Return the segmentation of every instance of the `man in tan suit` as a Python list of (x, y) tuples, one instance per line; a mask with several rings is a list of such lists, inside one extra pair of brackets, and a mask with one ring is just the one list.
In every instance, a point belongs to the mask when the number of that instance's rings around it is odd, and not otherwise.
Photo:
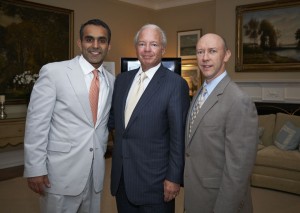
[[(230, 78), (227, 74), (225, 67), (225, 63), (229, 60), (231, 53), (227, 48), (225, 40), (217, 34), (206, 34), (199, 39), (196, 48), (197, 59), (198, 65), (205, 79), (203, 86), (193, 98), (187, 120), (186, 135), (186, 143), (185, 141), (186, 152), (184, 180), (185, 198), (185, 209), (186, 213), (223, 213), (252, 212), (252, 204), (249, 181), (256, 155), (256, 149), (258, 141), (258, 121), (256, 109), (250, 97), (245, 94)], [(205, 101), (200, 109), (194, 108), (195, 106), (199, 106), (198, 98), (205, 89), (206, 91), (203, 97)]]

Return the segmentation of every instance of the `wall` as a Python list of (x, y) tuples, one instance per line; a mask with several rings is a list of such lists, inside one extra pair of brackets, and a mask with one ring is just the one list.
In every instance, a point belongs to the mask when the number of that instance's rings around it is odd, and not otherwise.
[[(30, 0), (33, 2), (74, 10), (74, 49), (75, 55), (80, 54), (76, 44), (78, 37), (80, 25), (90, 18), (100, 18), (107, 22), (110, 26), (112, 31), (112, 48), (106, 60), (116, 62), (116, 73), (119, 73), (120, 67), (120, 57), (124, 56), (129, 57), (135, 57), (135, 51), (133, 45), (133, 37), (137, 30), (143, 25), (147, 23), (154, 23), (159, 25), (165, 30), (168, 40), (168, 45), (165, 57), (176, 57), (177, 53), (177, 31), (182, 31), (194, 29), (202, 29), (203, 33), (213, 32), (217, 32), (225, 37), (232, 52), (232, 57), (228, 64), (227, 69), (230, 75), (235, 81), (248, 82), (289, 82), (299, 84), (300, 80), (300, 74), (296, 72), (277, 72), (273, 73), (267, 72), (240, 72), (238, 73), (234, 71), (235, 61), (235, 10), (236, 6), (261, 2), (260, 0), (215, 0), (207, 2), (165, 9), (157, 11), (121, 2), (117, 0), (87, 0), (83, 1), (79, 0)], [(7, 106), (8, 113), (19, 111), (26, 112), (26, 107), (22, 106)], [(300, 99), (297, 96), (292, 99)]]
[(167, 57), (174, 57), (177, 53), (177, 31), (181, 31), (193, 29), (202, 29), (204, 33), (211, 32), (215, 32), (219, 33), (225, 37), (232, 52), (232, 57), (228, 65), (228, 70), (233, 79), (240, 80), (250, 79), (253, 80), (300, 80), (300, 75), (294, 72), (277, 72), (271, 74), (267, 72), (255, 72), (237, 73), (234, 71), (235, 57), (235, 6), (262, 2), (259, 0), (226, 0), (228, 1), (219, 0), (166, 9), (157, 11), (113, 0), (87, 0), (83, 1), (79, 0), (30, 0), (33, 2), (65, 8), (74, 10), (74, 45), (75, 54), (79, 53), (76, 43), (80, 26), (85, 21), (92, 18), (100, 18), (107, 22), (110, 26), (112, 31), (112, 48), (108, 56), (107, 60), (116, 62), (116, 72), (119, 73), (119, 61), (121, 56), (135, 56), (135, 52), (133, 46), (133, 38), (135, 33), (143, 24), (150, 23), (154, 23), (160, 25), (166, 32), (168, 39), (168, 46), (166, 54)]
[(120, 57), (124, 56), (131, 57), (135, 57), (135, 52), (133, 44), (133, 38), (135, 34), (142, 25), (149, 23), (153, 23), (162, 27), (166, 32), (168, 39), (168, 45), (166, 57), (176, 57), (177, 53), (177, 31), (179, 31), (202, 28), (204, 31), (214, 31), (215, 27), (215, 1), (196, 4), (185, 6), (166, 9), (157, 11), (117, 1), (118, 0), (87, 0), (83, 1), (79, 0), (31, 0), (32, 2), (75, 10), (74, 11), (74, 45), (75, 55), (79, 53), (76, 43), (80, 26), (83, 23), (87, 20), (93, 18), (99, 18), (108, 23), (112, 31), (112, 48), (106, 60), (116, 62), (116, 73), (119, 73), (120, 63)]
[(238, 72), (238, 73), (234, 71), (235, 61), (235, 30), (236, 27), (235, 22), (235, 10), (236, 6), (241, 5), (252, 4), (262, 2), (258, 0), (232, 0), (226, 1), (220, 0), (216, 0), (216, 32), (222, 35), (226, 38), (228, 45), (232, 52), (231, 59), (227, 66), (227, 69), (230, 75), (246, 92), (250, 94), (254, 101), (260, 101), (281, 102), (300, 103), (300, 95), (298, 91), (300, 91), (300, 76), (299, 72)]
[[(79, 33), (80, 25), (86, 21), (93, 18), (99, 18), (105, 21), (110, 27), (112, 31), (112, 47), (106, 60), (115, 62), (116, 71), (117, 75), (120, 71), (120, 57), (135, 57), (135, 52), (133, 42), (134, 35), (142, 25), (149, 23), (157, 24), (163, 28), (167, 35), (168, 39), (168, 45), (165, 57), (177, 57), (177, 31), (181, 31), (195, 29), (203, 29), (203, 32), (214, 32), (215, 26), (215, 1), (165, 9), (157, 11), (129, 4), (115, 0), (87, 0), (83, 1), (79, 0), (30, 0), (31, 2), (74, 10), (74, 54), (76, 55), (80, 53), (76, 43), (79, 37)], [(23, 105), (13, 105), (11, 106), (7, 106), (7, 113), (21, 112), (26, 113), (26, 107)]]
[[(232, 51), (232, 57), (228, 65), (228, 70), (232, 78), (238, 80), (284, 80), (300, 81), (300, 75), (294, 72), (276, 72), (271, 74), (268, 72), (252, 72), (236, 73), (234, 70), (235, 60), (235, 10), (236, 6), (262, 2), (261, 0), (226, 0), (228, 1), (218, 0), (184, 6), (165, 9), (157, 11), (121, 2), (117, 0), (87, 0), (83, 1), (79, 0), (30, 0), (33, 2), (65, 8), (74, 10), (74, 32), (75, 36), (74, 43), (78, 38), (78, 33), (80, 25), (87, 20), (93, 18), (100, 18), (107, 22), (110, 26), (113, 34), (112, 41), (112, 49), (108, 56), (107, 60), (116, 61), (116, 72), (119, 73), (119, 61), (121, 56), (135, 56), (135, 52), (133, 46), (133, 38), (135, 33), (143, 24), (150, 23), (154, 23), (160, 25), (166, 32), (168, 39), (168, 46), (166, 54), (167, 57), (174, 57), (177, 53), (177, 31), (183, 31), (193, 29), (202, 29), (203, 33), (212, 32), (216, 32), (222, 35), (226, 38), (229, 47)], [(75, 55), (79, 53), (77, 46), (74, 44)]]
[(202, 29), (202, 33), (215, 32), (215, 4), (214, 0), (209, 2), (205, 2), (200, 4), (196, 4), (178, 7), (171, 8), (160, 10), (157, 13), (158, 20), (157, 23), (163, 28), (167, 35), (168, 41), (167, 53), (166, 56), (169, 57), (177, 57), (177, 31), (184, 31), (198, 29)]
[[(90, 19), (99, 18), (106, 22), (110, 26), (112, 33), (112, 48), (107, 57), (106, 61), (114, 61), (117, 63), (119, 63), (120, 57), (126, 55), (130, 56), (134, 56), (133, 45), (133, 38), (136, 31), (145, 23), (152, 19), (153, 15), (153, 11), (149, 9), (139, 7), (114, 0), (87, 0), (83, 1), (79, 0), (31, 0), (32, 2), (64, 8), (74, 10), (74, 49), (75, 55), (79, 54), (79, 50), (76, 43), (79, 37), (79, 33), (80, 25)], [(119, 64), (116, 67), (118, 68)]]

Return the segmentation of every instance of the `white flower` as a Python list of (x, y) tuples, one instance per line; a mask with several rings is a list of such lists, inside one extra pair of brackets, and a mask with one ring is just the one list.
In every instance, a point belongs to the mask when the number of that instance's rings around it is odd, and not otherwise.
[(23, 73), (15, 76), (13, 80), (13, 83), (18, 85), (33, 86), (34, 82), (35, 83), (39, 76), (38, 74), (31, 74), (31, 71), (24, 71)]

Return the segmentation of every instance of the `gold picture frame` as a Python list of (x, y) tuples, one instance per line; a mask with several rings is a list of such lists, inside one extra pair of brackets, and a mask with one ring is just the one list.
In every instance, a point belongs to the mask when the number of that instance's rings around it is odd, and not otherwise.
[(182, 65), (181, 76), (187, 81), (189, 88), (189, 94), (192, 98), (201, 86), (203, 82), (203, 77), (199, 68), (196, 60), (187, 60), (182, 63)]
[(237, 6), (236, 9), (236, 59), (235, 70), (238, 72), (250, 71), (261, 72), (265, 72), (279, 71), (283, 72), (294, 71), (300, 71), (300, 28), (299, 24), (300, 16), (300, 1), (291, 0), (287, 1), (276, 1), (245, 5)]
[(196, 45), (199, 38), (201, 37), (202, 31), (201, 29), (196, 29), (198, 30), (181, 31), (177, 32), (177, 55), (183, 59), (195, 59), (196, 57)]
[(30, 94), (34, 81), (30, 81), (31, 78), (37, 79), (40, 68), (45, 64), (50, 62), (66, 60), (73, 57), (74, 37), (73, 33), (74, 27), (74, 11), (72, 10), (34, 3), (26, 1), (14, 0), (0, 0), (0, 24), (1, 32), (0, 41), (1, 45), (0, 52), (0, 95), (6, 95), (6, 104), (22, 104), (26, 103)]

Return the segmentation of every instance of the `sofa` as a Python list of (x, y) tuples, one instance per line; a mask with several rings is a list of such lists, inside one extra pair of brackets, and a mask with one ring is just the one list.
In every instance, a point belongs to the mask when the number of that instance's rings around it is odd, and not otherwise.
[(251, 178), (251, 182), (252, 186), (267, 188), (283, 191), (300, 195), (300, 149), (299, 145), (300, 141), (300, 104), (287, 104), (265, 103), (256, 103), (259, 116), (259, 141), (256, 160)]

